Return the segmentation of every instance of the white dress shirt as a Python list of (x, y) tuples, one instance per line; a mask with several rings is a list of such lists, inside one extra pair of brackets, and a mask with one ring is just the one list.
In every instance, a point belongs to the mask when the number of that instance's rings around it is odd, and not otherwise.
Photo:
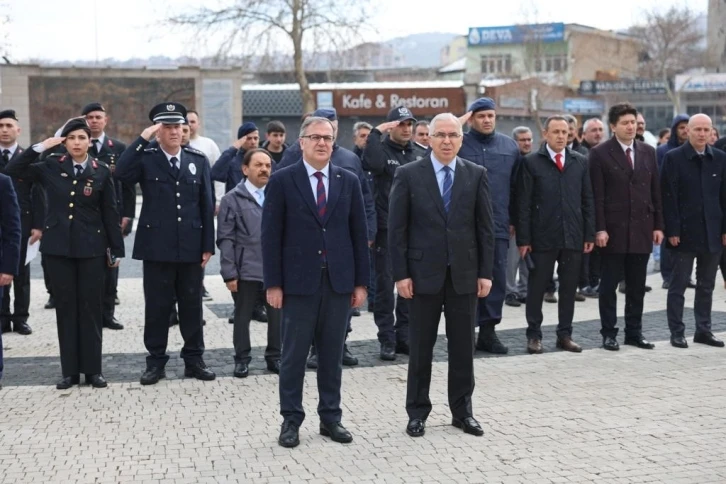
[(9, 152), (8, 157), (11, 158), (13, 157), (19, 146), (17, 142), (12, 145), (8, 147), (4, 147), (0, 146), (0, 155), (1, 157), (3, 151), (8, 150)]
[(329, 168), (330, 166), (328, 162), (323, 169), (317, 170), (304, 160), (303, 161), (304, 165), (306, 169), (311, 186), (312, 191), (313, 195), (313, 200), (317, 201), (317, 192), (318, 178), (313, 175), (319, 171), (323, 173), (323, 182), (325, 190), (326, 196), (326, 204), (329, 197), (328, 195), (329, 189)]
[(634, 169), (635, 161), (635, 148), (634, 141), (631, 141), (631, 145), (627, 145), (623, 144), (620, 140), (617, 140), (623, 151), (626, 156), (626, 160), (627, 158), (627, 149), (631, 149), (630, 155), (631, 161), (632, 159), (632, 165)]
[(546, 147), (552, 161), (556, 164), (556, 157), (555, 159), (556, 154), (561, 154), (561, 161), (564, 169), (566, 156), (565, 155), (565, 150), (562, 151), (558, 153), (551, 149), (551, 147), (547, 143)]
[(455, 175), (456, 159), (453, 160), (449, 165), (445, 165), (438, 161), (431, 152), (430, 156), (440, 192), (443, 197), (443, 187), (444, 179), (446, 174), (443, 166), (449, 166), (451, 171), (452, 190)]
[(171, 157), (176, 157), (178, 161), (177, 162), (177, 167), (181, 169), (181, 154), (182, 150), (180, 147), (177, 154), (171, 154), (162, 149), (160, 145), (159, 147), (163, 153), (164, 153), (168, 160), (171, 167), (172, 162), (171, 161)]

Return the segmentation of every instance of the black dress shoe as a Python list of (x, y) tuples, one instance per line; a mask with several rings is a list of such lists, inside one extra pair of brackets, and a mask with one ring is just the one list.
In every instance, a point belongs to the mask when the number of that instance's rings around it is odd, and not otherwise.
[(311, 350), (310, 354), (306, 363), (306, 367), (309, 369), (317, 369), (318, 367), (318, 360), (316, 351), (314, 347), (312, 347)]
[(395, 348), (395, 344), (391, 343), (382, 343), (380, 349), (380, 359), (384, 361), (395, 361), (396, 357)]
[(472, 417), (466, 417), (462, 419), (452, 418), (452, 426), (462, 429), (466, 433), (477, 436), (481, 436), (485, 433), (478, 422)]
[(349, 443), (353, 441), (352, 435), (342, 426), (340, 422), (326, 423), (320, 422), (320, 433), (322, 436), (329, 437), (335, 442), (342, 443)]
[(45, 309), (55, 309), (55, 302), (53, 296), (49, 296), (49, 298), (48, 300), (44, 306)]
[(644, 288), (646, 293), (652, 291), (652, 287), (648, 285), (644, 285), (646, 286)]
[(228, 319), (228, 323), (230, 324), (234, 324), (234, 319), (235, 318), (231, 317), (229, 318)]
[(199, 361), (191, 365), (185, 367), (184, 375), (189, 378), (193, 377), (193, 378), (204, 381), (213, 381), (216, 377), (215, 373), (210, 369), (206, 365), (203, 361)]
[(618, 351), (620, 348), (618, 343), (615, 337), (611, 336), (608, 336), (603, 339), (603, 348), (609, 351)]
[(692, 280), (689, 280), (689, 281), (686, 287), (688, 288), (686, 289), (694, 289), (697, 287), (697, 283)]
[(585, 297), (590, 298), (598, 298), (599, 294), (597, 290), (592, 287), (589, 286), (584, 289), (581, 292)]
[(267, 370), (271, 372), (279, 375), (280, 371), (280, 361), (281, 360), (277, 359), (275, 360), (271, 360), (267, 361)]
[(80, 375), (75, 375), (73, 376), (64, 377), (56, 383), (56, 388), (59, 390), (63, 390), (71, 388), (74, 385), (78, 385), (80, 382)]
[(281, 432), (278, 441), (279, 445), (283, 447), (289, 448), (293, 448), (299, 445), (299, 429), (298, 425), (292, 422), (287, 421), (282, 424), (281, 428)]
[(575, 295), (575, 301), (578, 302), (583, 302), (587, 300), (587, 298), (581, 292), (577, 292)]
[(117, 318), (113, 318), (112, 321), (104, 321), (103, 326), (105, 328), (112, 330), (123, 330), (124, 326), (115, 319)]
[(247, 363), (236, 363), (234, 369), (233, 376), (237, 378), (246, 378), (249, 374), (249, 368)]
[(557, 303), (558, 299), (554, 292), (546, 292), (544, 296), (543, 300), (548, 303)]
[(202, 287), (202, 300), (205, 301), (210, 301), (213, 299), (212, 297), (206, 289), (205, 287)]
[(679, 348), (688, 348), (688, 344), (684, 336), (671, 336), (671, 337), (670, 341), (672, 346)]
[(713, 333), (707, 332), (709, 333), (698, 333), (694, 334), (693, 342), (696, 343), (704, 344), (715, 347), (724, 347), (724, 342), (714, 337)]
[(86, 375), (85, 380), (86, 384), (90, 384), (94, 388), (104, 388), (108, 386), (107, 382), (103, 376), (100, 372), (99, 374)]
[(410, 348), (408, 342), (402, 341), (397, 341), (395, 349), (395, 353), (409, 355), (410, 353)]
[(649, 342), (641, 336), (631, 337), (626, 336), (624, 342), (625, 345), (635, 346), (642, 349), (654, 349), (655, 345)]
[(664, 281), (662, 284), (662, 289), (666, 289), (666, 290), (670, 288), (670, 283), (668, 281)]
[(359, 308), (353, 308), (351, 311), (352, 318), (353, 317), (359, 317), (361, 316), (361, 312)]
[(358, 359), (354, 356), (352, 354), (349, 350), (346, 343), (345, 343), (344, 348), (342, 363), (345, 366), (354, 366), (358, 365)]
[(268, 318), (265, 306), (262, 306), (258, 307), (253, 310), (252, 319), (257, 321), (260, 322), (264, 323), (268, 322)]
[(117, 295), (114, 300), (114, 305), (120, 305), (120, 300)]
[(414, 437), (422, 437), (425, 433), (425, 421), (421, 419), (411, 419), (408, 424), (406, 428), (406, 432), (409, 436)]
[(494, 354), (508, 354), (508, 347), (502, 344), (497, 335), (494, 327), (482, 326), (479, 331), (476, 344), (476, 349)]
[(520, 303), (516, 294), (511, 294), (506, 296), (505, 300), (505, 304), (508, 306), (513, 307), (521, 307), (521, 303)]
[(32, 334), (32, 330), (30, 326), (26, 322), (22, 321), (18, 322), (15, 322), (13, 326), (14, 326), (14, 332), (15, 332), (21, 335), (28, 335)]
[(150, 385), (158, 383), (160, 379), (166, 378), (165, 370), (163, 367), (154, 366), (150, 367), (147, 367), (140, 379), (140, 385)]

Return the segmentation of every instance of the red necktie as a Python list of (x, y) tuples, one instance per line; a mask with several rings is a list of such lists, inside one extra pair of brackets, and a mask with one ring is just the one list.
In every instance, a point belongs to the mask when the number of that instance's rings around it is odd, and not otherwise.
[(558, 153), (555, 155), (555, 159), (556, 165), (560, 172), (562, 172), (564, 168), (564, 166), (562, 160), (562, 154)]
[(626, 151), (626, 156), (631, 167), (632, 168), (634, 169), (634, 164), (631, 156), (631, 152), (632, 152), (631, 148), (627, 148)]

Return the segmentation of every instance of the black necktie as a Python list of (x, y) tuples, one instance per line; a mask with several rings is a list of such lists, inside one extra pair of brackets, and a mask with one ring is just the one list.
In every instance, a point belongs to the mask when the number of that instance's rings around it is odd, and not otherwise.
[(81, 174), (83, 170), (83, 166), (79, 164), (75, 164), (74, 168), (76, 172), (75, 174), (76, 178), (80, 178)]
[(99, 152), (98, 148), (98, 144), (99, 140), (97, 139), (92, 139), (91, 142), (91, 153), (95, 156), (97, 156)]
[(5, 163), (9, 162), (10, 156), (10, 151), (6, 149), (5, 148), (2, 152), (2, 156), (3, 160)]
[(174, 177), (174, 178), (178, 178), (179, 171), (178, 162), (179, 160), (175, 157), (171, 157), (170, 160), (172, 173)]

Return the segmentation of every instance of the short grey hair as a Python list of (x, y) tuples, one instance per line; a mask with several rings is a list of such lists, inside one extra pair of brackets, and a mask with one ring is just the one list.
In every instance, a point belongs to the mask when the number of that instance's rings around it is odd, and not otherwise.
[(463, 128), (458, 118), (454, 114), (450, 113), (440, 113), (433, 118), (430, 123), (429, 126), (431, 133), (435, 132), (435, 127), (438, 122), (445, 121), (452, 121), (457, 126), (457, 130), (458, 134), (463, 135)]
[(546, 132), (549, 129), (549, 125), (554, 121), (563, 121), (569, 124), (569, 123), (565, 115), (554, 115), (547, 118), (544, 124), (543, 128)]
[(532, 130), (528, 127), (524, 126), (520, 126), (515, 128), (512, 132), (512, 136), (515, 140), (516, 141), (517, 140), (519, 135), (527, 133), (532, 134)]
[(414, 126), (414, 131), (420, 126), (430, 127), (429, 126), (429, 122), (425, 120), (419, 120), (421, 121), (417, 121)]
[(328, 118), (313, 116), (308, 116), (302, 123), (299, 134), (299, 138), (305, 136), (307, 128), (313, 125), (318, 124), (328, 124), (332, 129), (335, 134), (335, 129), (332, 122)]
[(368, 123), (363, 121), (358, 121), (360, 122), (356, 122), (353, 126), (353, 132), (357, 134), (357, 132), (361, 129), (365, 129), (372, 130), (373, 126), (372, 125)]
[(563, 117), (565, 121), (569, 124), (573, 124), (577, 127), (579, 123), (575, 117), (569, 114), (564, 114)]
[(587, 131), (591, 125), (595, 123), (596, 122), (598, 122), (604, 126), (604, 124), (601, 119), (597, 118), (588, 118), (583, 125), (583, 131)]

